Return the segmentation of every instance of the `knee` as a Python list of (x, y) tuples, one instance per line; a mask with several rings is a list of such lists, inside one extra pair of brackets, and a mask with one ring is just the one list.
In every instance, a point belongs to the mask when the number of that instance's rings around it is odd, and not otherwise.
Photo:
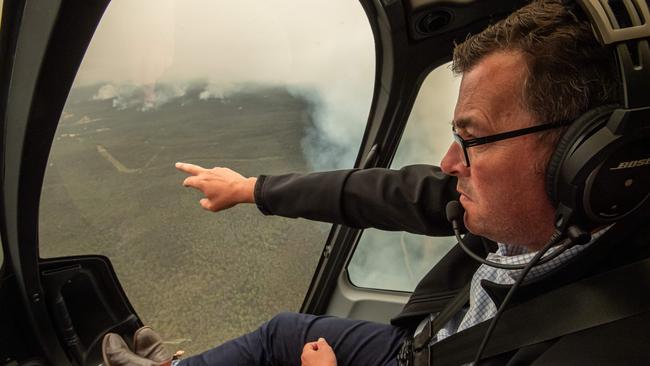
[(272, 330), (282, 329), (286, 327), (290, 327), (294, 325), (303, 314), (294, 313), (290, 312), (282, 312), (277, 314), (266, 323), (266, 327)]
[(261, 327), (261, 332), (267, 337), (279, 336), (284, 337), (303, 338), (305, 332), (312, 324), (316, 317), (315, 315), (287, 312), (283, 312), (276, 315)]

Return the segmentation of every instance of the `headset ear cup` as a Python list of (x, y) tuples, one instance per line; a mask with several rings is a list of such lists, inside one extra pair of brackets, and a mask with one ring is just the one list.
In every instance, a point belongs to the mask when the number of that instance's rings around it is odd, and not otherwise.
[(601, 123), (606, 120), (616, 107), (615, 105), (607, 105), (594, 108), (586, 112), (574, 121), (563, 134), (558, 142), (556, 147), (549, 160), (547, 168), (545, 183), (547, 193), (552, 204), (557, 207), (559, 202), (558, 189), (560, 168), (569, 150), (574, 144), (577, 139), (588, 129), (592, 128), (596, 124)]

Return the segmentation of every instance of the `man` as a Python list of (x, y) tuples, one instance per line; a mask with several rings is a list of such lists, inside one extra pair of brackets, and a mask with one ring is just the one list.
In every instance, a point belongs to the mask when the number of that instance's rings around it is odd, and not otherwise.
[[(396, 171), (381, 169), (356, 170), (300, 175), (245, 177), (227, 168), (205, 169), (191, 164), (177, 163), (176, 168), (191, 175), (182, 184), (202, 191), (205, 196), (199, 203), (204, 209), (217, 212), (242, 203), (256, 203), (263, 213), (340, 223), (353, 227), (401, 230), (430, 235), (449, 235), (451, 231), (438, 205), (458, 197), (465, 210), (463, 223), (470, 233), (466, 239), (471, 243), (481, 236), (499, 244), (496, 253), (489, 253), (489, 258), (506, 263), (526, 263), (553, 235), (555, 209), (546, 192), (545, 175), (549, 159), (563, 130), (561, 122), (574, 119), (593, 107), (619, 102), (620, 89), (613, 54), (597, 43), (587, 20), (574, 3), (557, 0), (536, 1), (459, 45), (454, 52), (453, 69), (463, 76), (452, 125), (460, 141), (548, 124), (547, 130), (465, 148), (460, 142), (451, 145), (438, 168), (419, 165)], [(181, 361), (179, 365), (299, 364), (301, 353), (305, 364), (338, 365), (397, 365), (397, 356), (403, 341), (419, 330), (440, 309), (409, 303), (391, 325), (299, 314), (281, 314), (251, 333), (202, 354)], [(494, 294), (513, 283), (519, 272), (495, 269), (484, 265), (479, 267), (453, 249), (421, 282), (413, 296), (440, 289), (457, 291), (470, 282), (469, 304), (454, 313), (430, 341), (435, 343), (493, 317), (502, 298)], [(603, 244), (621, 233), (608, 228), (599, 232), (589, 245), (572, 248), (529, 275), (519, 302), (542, 295), (549, 290), (648, 254), (645, 246), (627, 251), (628, 256), (610, 256), (612, 246)], [(555, 355), (556, 339), (491, 357), (498, 364), (534, 360)], [(629, 238), (636, 244), (645, 234), (634, 231)], [(332, 347), (324, 341), (315, 341), (323, 336)]]

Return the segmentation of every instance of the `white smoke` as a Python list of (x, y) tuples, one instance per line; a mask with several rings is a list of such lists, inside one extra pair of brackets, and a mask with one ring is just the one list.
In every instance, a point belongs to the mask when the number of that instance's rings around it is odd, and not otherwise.
[(336, 86), (324, 92), (320, 92), (306, 88), (294, 87), (289, 89), (291, 94), (309, 101), (312, 107), (310, 111), (313, 124), (306, 132), (301, 144), (307, 161), (314, 170), (339, 169), (351, 167), (355, 160), (364, 130), (360, 127), (365, 126), (368, 110), (366, 105), (358, 103), (354, 98), (354, 90), (350, 91), (344, 89), (344, 86)]
[(119, 110), (123, 110), (133, 108), (143, 112), (155, 109), (178, 98), (185, 96), (187, 92), (188, 84), (176, 83), (178, 84), (148, 84), (142, 85), (109, 83), (101, 86), (91, 99), (100, 101), (105, 100), (112, 100), (112, 106)]
[(188, 86), (185, 84), (162, 84), (154, 85), (151, 84), (145, 85), (142, 111), (147, 111), (152, 109), (156, 109), (163, 105), (186, 95)]
[(113, 99), (117, 97), (118, 93), (117, 87), (115, 85), (111, 84), (105, 84), (107, 85), (102, 85), (97, 92), (92, 98), (92, 100), (104, 100)]
[(105, 100), (111, 100), (113, 106), (119, 110), (122, 110), (143, 104), (143, 98), (138, 98), (136, 94), (142, 94), (139, 87), (131, 84), (124, 84), (120, 85), (110, 84), (106, 84), (101, 86), (94, 96), (93, 94), (92, 100), (96, 100), (100, 101)]
[(227, 98), (236, 93), (242, 89), (240, 85), (232, 83), (223, 83), (219, 84), (215, 83), (211, 83), (206, 85), (199, 95), (199, 100), (219, 99), (222, 101), (226, 100)]

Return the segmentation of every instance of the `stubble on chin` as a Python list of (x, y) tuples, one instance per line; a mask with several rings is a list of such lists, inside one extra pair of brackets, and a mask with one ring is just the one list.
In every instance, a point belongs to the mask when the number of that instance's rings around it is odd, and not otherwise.
[(465, 226), (469, 232), (475, 235), (480, 236), (495, 242), (506, 243), (514, 243), (519, 235), (517, 235), (517, 228), (513, 226), (513, 223), (506, 220), (496, 212), (478, 212), (478, 207), (471, 207), (473, 202), (470, 202), (464, 215), (464, 222)]

